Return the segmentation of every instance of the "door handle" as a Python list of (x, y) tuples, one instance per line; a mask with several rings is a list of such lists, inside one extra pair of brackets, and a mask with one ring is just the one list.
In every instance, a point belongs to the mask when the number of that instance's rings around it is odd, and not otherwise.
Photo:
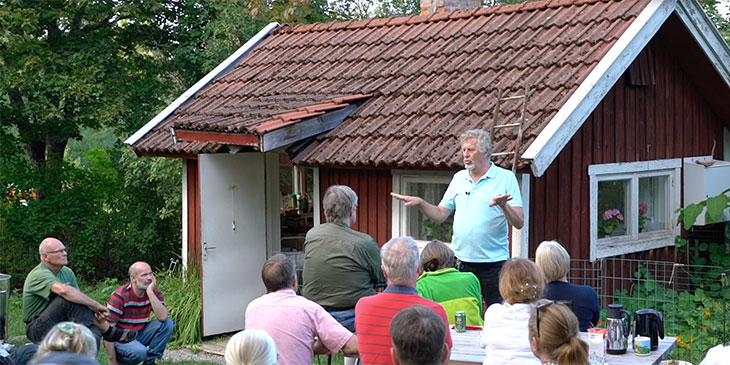
[(216, 246), (209, 246), (207, 242), (203, 242), (203, 249), (202, 256), (203, 260), (207, 260), (208, 249), (209, 250), (215, 250), (216, 248)]

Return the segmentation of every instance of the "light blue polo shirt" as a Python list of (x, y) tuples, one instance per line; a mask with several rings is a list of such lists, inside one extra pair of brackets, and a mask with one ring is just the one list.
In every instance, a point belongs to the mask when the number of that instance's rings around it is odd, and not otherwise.
[(439, 205), (455, 211), (453, 228), (452, 247), (456, 255), (461, 261), (483, 263), (502, 261), (509, 259), (508, 224), (503, 212), (499, 206), (488, 207), (496, 195), (509, 194), (514, 198), (507, 203), (514, 207), (522, 207), (521, 195), (516, 177), (511, 171), (502, 168), (490, 162), (491, 165), (486, 174), (475, 183), (470, 176), (468, 170), (461, 170), (455, 174)]

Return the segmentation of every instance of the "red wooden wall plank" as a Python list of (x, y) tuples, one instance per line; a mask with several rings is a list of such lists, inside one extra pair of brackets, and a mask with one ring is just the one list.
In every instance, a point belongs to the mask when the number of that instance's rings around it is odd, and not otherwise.
[[(200, 269), (201, 255), (201, 217), (200, 194), (199, 165), (197, 159), (187, 159), (185, 161), (187, 190), (186, 195), (188, 207), (187, 224), (188, 229), (187, 236), (188, 264), (195, 265)], [(198, 270), (199, 274), (201, 274), (201, 270)]]
[(358, 195), (359, 206), (357, 213), (357, 222), (351, 227), (355, 230), (371, 235), (381, 247), (390, 238), (391, 226), (391, 198), (389, 194), (392, 188), (392, 178), (389, 170), (364, 170), (348, 169), (320, 168), (320, 196), (323, 196), (327, 188), (332, 185), (349, 185)]

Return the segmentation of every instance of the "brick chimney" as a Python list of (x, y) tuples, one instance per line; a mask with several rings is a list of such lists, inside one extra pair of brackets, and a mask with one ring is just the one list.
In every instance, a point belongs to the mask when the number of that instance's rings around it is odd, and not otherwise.
[(461, 10), (470, 9), (478, 7), (481, 7), (481, 0), (421, 0), (420, 4), (421, 6), (421, 15), (427, 15), (442, 12), (456, 10)]

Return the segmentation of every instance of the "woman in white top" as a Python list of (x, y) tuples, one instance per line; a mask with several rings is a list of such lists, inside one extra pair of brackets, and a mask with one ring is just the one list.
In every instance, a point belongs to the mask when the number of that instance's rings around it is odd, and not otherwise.
[(484, 328), (480, 336), (480, 345), (485, 348), (486, 356), (483, 364), (540, 364), (540, 360), (536, 358), (531, 349), (529, 338), (529, 329), (528, 325), (533, 303), (541, 297), (544, 287), (544, 276), (541, 271), (532, 261), (521, 258), (516, 258), (505, 262), (500, 272), (499, 285), (499, 290), (504, 302), (500, 304), (493, 304), (487, 309), (484, 319)]

